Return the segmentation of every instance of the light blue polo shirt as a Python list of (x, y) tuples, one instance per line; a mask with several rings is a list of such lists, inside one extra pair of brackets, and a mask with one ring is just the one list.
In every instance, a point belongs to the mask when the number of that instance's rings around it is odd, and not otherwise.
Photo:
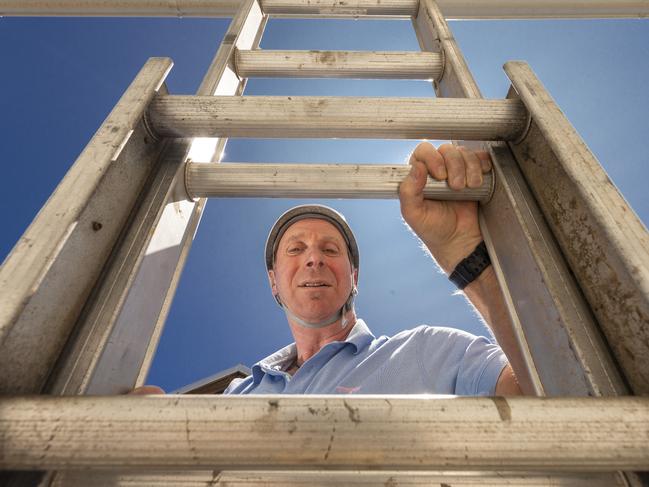
[(345, 341), (328, 343), (302, 365), (292, 377), (284, 370), (292, 364), (296, 355), (295, 343), (287, 346), (252, 366), (252, 375), (243, 379), (234, 379), (223, 394), (419, 394), (494, 395), (497, 380), (507, 360), (500, 348), (484, 338), (451, 328), (423, 326), (401, 332), (392, 337), (382, 336), (376, 338), (363, 321), (359, 319)]

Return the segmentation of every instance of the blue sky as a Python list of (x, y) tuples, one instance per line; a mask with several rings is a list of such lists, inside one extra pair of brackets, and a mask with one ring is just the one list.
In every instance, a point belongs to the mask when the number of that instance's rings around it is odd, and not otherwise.
[[(148, 57), (169, 56), (176, 62), (167, 82), (173, 94), (193, 94), (227, 27), (228, 19), (36, 19), (0, 18), (0, 123), (3, 190), (0, 203), (5, 219), (0, 241), (0, 256), (5, 257)], [(485, 97), (503, 98), (509, 86), (501, 64), (510, 59), (527, 60), (646, 225), (649, 220), (649, 199), (646, 195), (646, 182), (649, 176), (649, 99), (646, 86), (649, 73), (649, 20), (557, 20), (551, 21), (458, 21), (450, 24)], [(148, 381), (171, 390), (241, 362), (249, 365), (291, 341), (284, 317), (269, 293), (263, 265), (263, 245), (269, 228), (281, 211), (302, 201), (241, 199), (215, 200), (209, 202), (191, 252)], [(360, 291), (356, 308), (376, 334), (389, 334), (424, 323), (457, 327), (482, 334), (485, 330), (461, 297), (452, 295), (453, 288), (438, 272), (400, 220), (397, 201), (354, 201), (326, 201), (345, 213), (358, 238), (361, 250)], [(360, 21), (270, 20), (261, 47), (268, 49), (419, 50), (410, 22), (404, 21)], [(402, 163), (417, 141), (297, 140), (232, 140), (226, 146), (224, 161)], [(246, 95), (433, 96), (431, 85), (423, 81), (249, 80)]]

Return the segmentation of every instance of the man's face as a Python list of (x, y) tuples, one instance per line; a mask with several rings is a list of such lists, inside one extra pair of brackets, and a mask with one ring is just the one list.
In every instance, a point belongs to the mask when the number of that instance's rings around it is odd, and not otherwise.
[(348, 298), (357, 278), (357, 271), (354, 271), (354, 283), (352, 283), (352, 269), (345, 240), (335, 226), (326, 221), (318, 219), (305, 219), (295, 223), (288, 228), (279, 242), (275, 259), (274, 270), (269, 271), (269, 278), (273, 294), (279, 294), (282, 301), (295, 315), (309, 322), (317, 322), (328, 318), (341, 309)]

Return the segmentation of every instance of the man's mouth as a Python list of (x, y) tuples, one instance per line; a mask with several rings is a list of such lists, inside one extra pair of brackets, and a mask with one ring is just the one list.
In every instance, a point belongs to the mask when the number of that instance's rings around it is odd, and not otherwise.
[(323, 281), (308, 281), (310, 282), (305, 282), (299, 285), (299, 287), (310, 288), (312, 288), (331, 287), (330, 285)]

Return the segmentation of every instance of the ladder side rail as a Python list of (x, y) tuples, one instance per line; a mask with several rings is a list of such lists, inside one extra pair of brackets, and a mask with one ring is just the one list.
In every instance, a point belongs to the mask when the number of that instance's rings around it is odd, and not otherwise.
[[(137, 270), (142, 264), (145, 258), (145, 250), (149, 244), (151, 235), (147, 230), (160, 220), (166, 199), (178, 169), (178, 161), (183, 159), (187, 152), (187, 139), (178, 139), (166, 142), (164, 151), (159, 158), (156, 168), (146, 185), (146, 189), (141, 194), (139, 203), (122, 237), (93, 292), (87, 301), (71, 336), (44, 388), (45, 393), (66, 395), (83, 394), (89, 386), (108, 340), (114, 340), (115, 326), (118, 318), (117, 314), (124, 305), (129, 288), (133, 286)], [(119, 338), (120, 342), (127, 339), (134, 345), (146, 340), (147, 327), (136, 327), (140, 323), (133, 323), (132, 335)], [(133, 358), (126, 353), (123, 365), (134, 367), (133, 359), (137, 363), (141, 362), (141, 358)], [(145, 333), (136, 338), (135, 333)]]
[(13, 470), (40, 468), (71, 470), (155, 471), (160, 469), (267, 470), (406, 470), (533, 470), (537, 471), (608, 472), (620, 469), (649, 470), (649, 397), (563, 398), (508, 397), (504, 398), (409, 396), (225, 396), (169, 396), (90, 396), (68, 397), (46, 396), (8, 396), (0, 399), (0, 434), (4, 447), (0, 452), (0, 469)]
[[(83, 16), (142, 17), (230, 17), (236, 13), (243, 0), (176, 0), (172, 1), (132, 0), (114, 5), (109, 2), (90, 0), (0, 0), (0, 16)], [(506, 19), (561, 18), (646, 18), (649, 14), (649, 6), (646, 1), (606, 0), (575, 1), (537, 0), (522, 1), (502, 0), (482, 0), (478, 2), (463, 2), (456, 0), (439, 0), (438, 4), (445, 17), (453, 19)], [(418, 0), (349, 0), (342, 2), (335, 0), (264, 0), (261, 5), (264, 11), (273, 16), (292, 16), (304, 18), (309, 16), (358, 18), (377, 16), (396, 16), (407, 18), (416, 15)]]
[(527, 181), (587, 299), (627, 380), (636, 394), (648, 394), (649, 388), (649, 232), (609, 178), (605, 171), (526, 63), (510, 62), (504, 66), (516, 92), (512, 96), (520, 97), (525, 103), (532, 116), (531, 128), (521, 141), (509, 144)]
[[(513, 332), (517, 338), (530, 377), (538, 394), (559, 395), (614, 395), (626, 393), (627, 389), (608, 351), (593, 316), (560, 252), (559, 248), (538, 207), (510, 151), (502, 143), (488, 144), (493, 161), (496, 184), (493, 199), (480, 208), (481, 225), (508, 308)], [(426, 50), (442, 50), (445, 58), (444, 74), (435, 89), (440, 96), (461, 96), (478, 99), (481, 94), (452, 35), (444, 18), (432, 0), (421, 0), (419, 13), (414, 22), (422, 48)]]
[[(109, 340), (116, 341), (112, 349), (129, 348), (118, 364), (123, 370), (140, 370), (147, 361), (152, 342), (157, 344), (161, 327), (158, 322), (146, 323), (132, 322), (126, 332), (118, 327), (118, 314), (127, 299), (130, 287), (140, 284), (135, 279), (138, 270), (148, 256), (143, 251), (150, 243), (150, 229), (160, 221), (168, 194), (178, 171), (178, 161), (185, 159), (188, 149), (188, 141), (183, 138), (166, 142), (164, 151), (159, 159), (158, 164), (143, 193), (138, 207), (120, 244), (106, 267), (106, 271), (89, 299), (72, 335), (45, 387), (46, 393), (66, 395), (83, 394), (105, 376), (95, 377), (96, 372), (107, 374), (101, 369), (107, 364), (115, 374), (119, 374), (110, 355), (105, 359), (104, 353)], [(49, 471), (39, 485), (69, 485), (68, 470)], [(163, 291), (160, 286), (165, 284), (148, 281), (149, 293), (154, 297)], [(148, 301), (139, 305), (148, 308), (152, 305)], [(148, 347), (143, 346), (149, 341)]]
[(148, 104), (162, 84), (172, 65), (168, 58), (151, 58), (143, 67), (5, 260), (0, 271), (0, 393), (39, 393), (62, 349), (85, 302), (122, 230), (162, 148), (143, 124), (143, 115)]
[(95, 471), (87, 472), (69, 471), (66, 476), (66, 483), (54, 482), (50, 487), (85, 487), (89, 485), (96, 487), (160, 487), (164, 486), (185, 487), (226, 487), (230, 486), (245, 487), (316, 487), (345, 486), (364, 487), (392, 485), (415, 487), (445, 486), (502, 487), (555, 487), (559, 486), (580, 487), (629, 487), (611, 473), (583, 473), (476, 471), (340, 471), (326, 470), (308, 471), (217, 471), (211, 470), (195, 471), (185, 471), (130, 473), (116, 474)]
[[(514, 331), (528, 361), (542, 385), (544, 395), (616, 395), (627, 394), (628, 390), (611, 358), (590, 310), (518, 166), (509, 149), (503, 144), (493, 144), (490, 148), (493, 160), (499, 162), (494, 167), (495, 188), (491, 201), (482, 207), (481, 227), (514, 324)], [(534, 303), (533, 309), (529, 309), (531, 295)], [(521, 272), (521, 266), (525, 266), (526, 272)]]
[[(57, 372), (48, 385), (48, 392), (55, 394), (111, 394), (122, 393), (142, 384), (146, 377), (190, 246), (198, 225), (205, 201), (194, 201), (187, 196), (184, 187), (183, 163), (198, 144), (205, 144), (214, 151), (213, 161), (219, 159), (227, 139), (216, 140), (199, 140), (177, 139), (168, 141), (168, 147), (161, 157), (158, 171), (152, 181), (113, 261), (92, 301), (88, 303), (83, 320), (79, 322), (77, 335), (60, 362)], [(238, 95), (244, 90), (244, 82), (235, 75), (231, 68), (235, 47), (249, 49), (257, 46), (266, 21), (256, 0), (248, 0), (234, 18), (198, 90), (201, 95), (223, 94)]]

